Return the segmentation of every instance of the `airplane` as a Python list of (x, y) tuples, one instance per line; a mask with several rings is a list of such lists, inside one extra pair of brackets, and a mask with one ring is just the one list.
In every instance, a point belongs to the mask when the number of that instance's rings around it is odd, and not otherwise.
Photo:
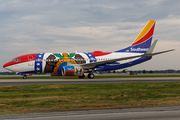
[(60, 76), (77, 76), (80, 78), (84, 78), (85, 74), (83, 73), (88, 73), (88, 78), (92, 79), (96, 76), (92, 73), (98, 71), (105, 71), (121, 69), (129, 67), (151, 60), (152, 56), (168, 52), (175, 50), (173, 49), (159, 52), (153, 53), (153, 51), (158, 40), (155, 40), (151, 46), (153, 35), (156, 22), (155, 20), (149, 20), (149, 21), (145, 26), (131, 45), (123, 49), (112, 52), (104, 52), (100, 51), (88, 52), (81, 52), (83, 53), (75, 52), (69, 53), (65, 52), (59, 53), (60, 52), (50, 53), (40, 53), (28, 54), (17, 57), (13, 59), (9, 62), (3, 65), (3, 68), (15, 72), (19, 75), (23, 75), (23, 79), (26, 79), (28, 74), (43, 73), (54, 73)]

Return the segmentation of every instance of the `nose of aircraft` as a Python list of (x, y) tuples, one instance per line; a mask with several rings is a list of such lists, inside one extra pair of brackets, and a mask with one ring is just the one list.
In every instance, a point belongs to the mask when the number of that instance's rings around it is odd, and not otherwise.
[(12, 61), (6, 63), (3, 65), (3, 69), (4, 68), (11, 71), (12, 68), (11, 68), (13, 64), (12, 65)]
[(3, 69), (4, 68), (10, 71), (14, 71), (12, 65), (13, 65), (12, 61), (6, 63), (3, 65)]
[(5, 63), (3, 66), (3, 68), (5, 68), (9, 66), (9, 63)]

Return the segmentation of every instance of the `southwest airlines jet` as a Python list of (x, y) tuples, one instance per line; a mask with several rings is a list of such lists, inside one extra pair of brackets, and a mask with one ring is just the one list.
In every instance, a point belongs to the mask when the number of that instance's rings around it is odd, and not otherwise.
[(125, 68), (139, 64), (149, 60), (155, 55), (167, 52), (173, 51), (175, 49), (154, 53), (153, 52), (153, 51), (157, 42), (157, 40), (154, 41), (152, 45), (151, 44), (153, 36), (155, 25), (155, 20), (150, 20), (143, 29), (134, 41), (129, 47), (119, 50), (112, 52), (104, 52), (100, 51), (88, 52), (77, 53), (79, 52), (69, 53), (65, 52), (59, 53), (42, 53), (28, 54), (20, 56), (15, 58), (11, 61), (3, 65), (4, 68), (11, 71), (15, 72), (20, 75), (23, 75), (24, 80), (25, 79), (27, 78), (27, 74), (42, 73), (54, 73), (60, 76), (79, 76), (79, 78), (83, 78), (85, 77), (84, 73), (88, 73), (88, 78), (94, 78), (94, 76), (93, 72), (98, 71), (106, 71), (120, 69)]

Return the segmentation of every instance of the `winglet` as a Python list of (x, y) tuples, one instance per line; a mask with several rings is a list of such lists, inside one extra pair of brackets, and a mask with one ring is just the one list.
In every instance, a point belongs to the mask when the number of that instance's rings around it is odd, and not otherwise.
[(174, 49), (168, 50), (160, 52), (154, 53), (153, 52), (154, 49), (158, 40), (155, 40), (151, 46), (148, 50), (144, 55), (141, 56), (144, 57), (148, 57), (160, 54), (172, 51), (176, 50)]
[(155, 40), (151, 46), (148, 50), (144, 55), (148, 55), (152, 54), (153, 51), (155, 47), (158, 40)]

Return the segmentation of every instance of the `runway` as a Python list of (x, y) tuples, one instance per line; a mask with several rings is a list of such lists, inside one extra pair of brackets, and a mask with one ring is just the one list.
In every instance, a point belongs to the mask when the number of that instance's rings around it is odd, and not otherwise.
[(93, 79), (1, 79), (0, 81), (0, 85), (28, 85), (39, 84), (37, 85), (46, 84), (105, 84), (122, 83), (129, 83), (146, 82), (180, 82), (180, 77), (155, 77), (151, 78), (109, 78)]
[(12, 115), (1, 115), (0, 118), (2, 120), (179, 120), (180, 118), (180, 107), (164, 107), (160, 108), (143, 108), (125, 109), (120, 109), (102, 110), (98, 110), (80, 111), (62, 112), (50, 113), (46, 113), (30, 114)]

